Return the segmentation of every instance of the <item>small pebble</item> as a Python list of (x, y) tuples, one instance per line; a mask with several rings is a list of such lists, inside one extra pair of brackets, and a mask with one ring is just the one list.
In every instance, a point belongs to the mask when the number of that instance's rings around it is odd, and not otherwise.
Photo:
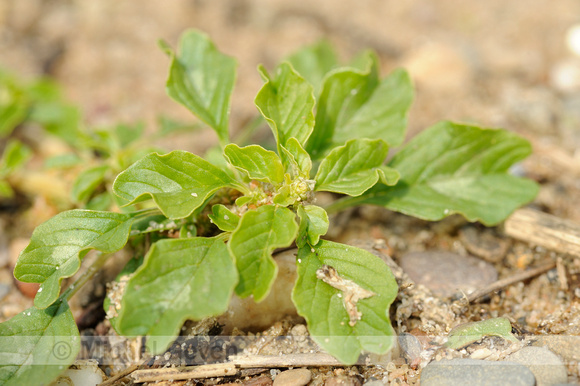
[(270, 377), (264, 375), (259, 377), (251, 378), (251, 379), (244, 382), (243, 383), (244, 386), (271, 386), (273, 382), (272, 381)]
[(274, 386), (301, 386), (305, 385), (310, 382), (311, 378), (311, 372), (306, 369), (293, 369), (284, 371), (277, 375), (273, 383)]
[(468, 251), (474, 255), (480, 257), (485, 260), (493, 263), (501, 261), (506, 254), (509, 247), (509, 242), (494, 235), (492, 230), (488, 229), (482, 230), (481, 231), (472, 226), (465, 226), (459, 232), (460, 240)]
[(421, 343), (418, 338), (413, 335), (409, 333), (401, 333), (398, 337), (398, 341), (401, 352), (402, 357), (405, 358), (408, 363), (412, 363), (420, 359), (422, 348)]
[(409, 276), (414, 281), (418, 284), (424, 285), (438, 295), (444, 297), (449, 297), (459, 291), (468, 294), (497, 280), (498, 274), (495, 268), (490, 264), (472, 256), (462, 256), (454, 253), (433, 251), (427, 251), (425, 252), (414, 252), (408, 253), (402, 256), (400, 262), (401, 267)]
[(566, 361), (571, 361), (580, 362), (580, 336), (566, 335), (544, 335), (535, 337), (537, 340), (533, 344), (533, 346), (541, 347), (543, 346), (561, 357)]
[(548, 385), (567, 382), (567, 372), (566, 368), (558, 356), (546, 348), (544, 347), (525, 347), (507, 357), (506, 360), (518, 363), (527, 367), (535, 375), (537, 386)]
[(514, 386), (519, 385), (531, 386), (535, 385), (535, 378), (531, 371), (525, 366), (512, 362), (498, 362), (470, 359), (452, 359), (433, 362), (426, 366), (422, 371), (420, 380), (422, 386), (465, 385), (475, 386), (492, 385), (507, 385)]
[(55, 386), (82, 385), (97, 385), (103, 382), (106, 378), (106, 377), (102, 370), (96, 365), (96, 361), (90, 360), (80, 360), (74, 363), (75, 368), (70, 368), (60, 375), (59, 379), (52, 384)]
[(326, 386), (360, 386), (361, 384), (360, 380), (359, 379), (355, 377), (351, 377), (343, 375), (342, 375), (331, 377), (327, 379), (326, 380), (324, 384)]
[(487, 348), (480, 348), (482, 349), (478, 349), (471, 353), (470, 358), (473, 359), (484, 359), (490, 356), (493, 352)]
[(301, 324), (296, 324), (290, 331), (290, 335), (296, 337), (308, 336), (308, 331), (305, 325)]
[(384, 386), (384, 383), (380, 380), (371, 377), (367, 382), (365, 382), (363, 386)]

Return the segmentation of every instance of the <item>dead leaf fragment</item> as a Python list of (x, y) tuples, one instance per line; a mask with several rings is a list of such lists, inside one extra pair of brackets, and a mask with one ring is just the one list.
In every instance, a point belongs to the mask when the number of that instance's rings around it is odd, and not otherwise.
[(341, 278), (333, 267), (327, 265), (323, 265), (315, 272), (318, 279), (343, 292), (342, 299), (350, 319), (349, 324), (352, 328), (362, 317), (362, 313), (357, 310), (357, 301), (377, 295), (374, 292), (364, 289), (354, 282), (350, 280)]

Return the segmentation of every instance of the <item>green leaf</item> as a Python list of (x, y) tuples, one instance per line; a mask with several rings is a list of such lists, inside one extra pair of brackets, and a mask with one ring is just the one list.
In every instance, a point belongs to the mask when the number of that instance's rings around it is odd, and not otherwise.
[(117, 125), (114, 130), (121, 149), (125, 148), (129, 145), (143, 136), (144, 131), (145, 127), (144, 123), (140, 122), (133, 125), (121, 124)]
[(16, 169), (24, 164), (29, 160), (32, 155), (32, 152), (29, 147), (25, 145), (21, 142), (15, 139), (11, 139), (7, 144), (2, 155), (0, 162), (0, 175), (7, 175), (12, 173)]
[(106, 174), (111, 168), (107, 165), (102, 165), (100, 166), (92, 167), (81, 172), (74, 182), (71, 192), (72, 199), (76, 202), (84, 202), (88, 200), (96, 189), (103, 181)]
[(62, 169), (71, 168), (75, 166), (80, 165), (83, 161), (79, 156), (73, 153), (67, 153), (65, 154), (61, 154), (50, 157), (45, 160), (43, 166), (47, 169)]
[(315, 205), (299, 205), (297, 213), (300, 218), (299, 232), (296, 240), (298, 247), (303, 247), (307, 244), (313, 246), (319, 243), (320, 237), (327, 233), (329, 225), (328, 215), (324, 209)]
[(387, 185), (394, 185), (398, 181), (399, 175), (397, 171), (382, 165), (388, 153), (388, 146), (383, 140), (359, 139), (349, 140), (345, 145), (333, 149), (322, 161), (315, 179), (316, 183), (315, 190), (320, 191), (328, 191), (342, 193), (354, 196), (358, 196), (376, 184), (380, 180)]
[(34, 385), (49, 384), (71, 365), (75, 360), (80, 348), (80, 337), (75, 321), (66, 301), (61, 301), (46, 309), (29, 308), (0, 325), (0, 384), (7, 386), (12, 385)]
[(393, 341), (393, 331), (389, 318), (389, 309), (398, 292), (396, 281), (388, 266), (379, 258), (368, 252), (358, 248), (322, 240), (317, 246), (311, 247), (299, 248), (298, 259), (298, 278), (292, 294), (292, 298), (299, 314), (306, 319), (310, 333), (320, 346), (346, 365), (356, 363), (362, 349), (379, 354), (384, 354), (391, 348)]
[(118, 176), (113, 185), (113, 191), (120, 197), (126, 200), (131, 204), (152, 198), (163, 213), (168, 217), (174, 219), (183, 218), (188, 216), (220, 188), (229, 187), (244, 191), (245, 187), (239, 184), (225, 172), (199, 157), (185, 151), (177, 150), (162, 156), (156, 153), (152, 153), (134, 164)]
[(310, 156), (296, 139), (292, 137), (287, 142), (285, 146), (280, 146), (281, 153), (280, 154), (286, 171), (295, 177), (298, 176), (308, 179), (312, 168), (312, 162)]
[(369, 67), (375, 66), (378, 72), (379, 63), (379, 59), (376, 53), (373, 50), (368, 49), (361, 51), (355, 55), (356, 56), (349, 61), (348, 67), (350, 67), (362, 71), (368, 71)]
[(98, 194), (91, 198), (87, 203), (85, 207), (87, 209), (99, 211), (105, 211), (111, 208), (113, 202), (112, 195), (108, 192), (105, 192)]
[(233, 179), (240, 178), (236, 175), (235, 171), (227, 161), (222, 148), (219, 146), (214, 146), (209, 148), (204, 155), (204, 159), (205, 159), (213, 165), (219, 168), (226, 173)]
[(205, 34), (194, 30), (189, 30), (182, 35), (178, 56), (172, 52), (172, 59), (169, 77), (166, 84), (167, 93), (172, 98), (183, 105), (216, 131), (222, 144), (229, 142), (228, 127), (229, 120), (230, 102), (236, 76), (236, 60), (218, 51), (215, 46)]
[(313, 158), (319, 159), (331, 148), (337, 145), (342, 145), (349, 140), (359, 138), (382, 139), (391, 146), (396, 146), (403, 142), (407, 121), (407, 114), (413, 98), (413, 91), (408, 74), (402, 70), (396, 70), (380, 82), (377, 73), (376, 62), (371, 59), (371, 64), (365, 72), (353, 68), (339, 69), (332, 72), (326, 77), (320, 98), (316, 118), (316, 124), (312, 135), (307, 143), (306, 148)]
[(4, 180), (0, 180), (0, 198), (10, 198), (14, 197), (14, 192), (11, 186), (8, 182)]
[(237, 228), (232, 234), (228, 246), (231, 253), (235, 258), (240, 277), (240, 281), (236, 289), (236, 294), (242, 297), (253, 295), (256, 302), (263, 300), (268, 294), (275, 278), (276, 278), (278, 269), (271, 255), (274, 249), (288, 246), (294, 241), (298, 229), (293, 212), (286, 208), (269, 205), (265, 205), (253, 210), (246, 212), (241, 219)]
[(157, 43), (158, 43), (158, 47), (166, 54), (171, 57), (171, 56), (173, 53), (172, 47), (169, 44), (169, 43), (162, 39), (159, 39)]
[(332, 45), (327, 41), (323, 40), (313, 44), (302, 48), (297, 52), (291, 55), (288, 60), (297, 72), (306, 79), (309, 83), (313, 85), (316, 95), (318, 95), (322, 86), (323, 79), (327, 73), (338, 66), (337, 56)]
[(517, 338), (512, 334), (512, 326), (508, 318), (502, 317), (462, 324), (454, 328), (449, 332), (448, 339), (445, 345), (450, 348), (458, 350), (481, 339), (485, 336), (497, 336), (512, 342), (519, 342)]
[(46, 102), (51, 101), (62, 101), (62, 90), (58, 82), (53, 79), (49, 78), (39, 78), (34, 80), (31, 84), (27, 85), (26, 91), (30, 96), (30, 98), (34, 101)]
[(230, 211), (225, 205), (218, 204), (212, 206), (212, 214), (207, 215), (211, 220), (219, 229), (223, 231), (230, 232), (234, 231), (237, 227), (240, 219), (239, 216)]
[(230, 164), (242, 171), (247, 173), (250, 179), (277, 184), (281, 184), (284, 179), (284, 167), (280, 159), (276, 153), (267, 150), (258, 145), (252, 145), (241, 148), (235, 144), (229, 144), (224, 149), (224, 154)]
[(518, 207), (532, 200), (538, 192), (538, 185), (530, 180), (520, 178), (507, 174), (508, 170), (512, 165), (528, 156), (531, 152), (531, 147), (527, 141), (513, 133), (503, 130), (487, 129), (448, 122), (442, 122), (422, 132), (407, 144), (388, 164), (401, 173), (401, 181), (394, 187), (377, 186), (359, 198), (336, 203), (332, 210), (348, 206), (364, 204), (373, 204), (423, 219), (436, 221), (454, 213), (460, 213), (470, 221), (480, 221), (486, 225), (494, 225), (500, 222)]
[(29, 101), (22, 87), (13, 76), (0, 71), (0, 137), (8, 136), (16, 126), (23, 122), (26, 118), (27, 111), (29, 107)]
[(75, 274), (80, 266), (80, 259), (89, 249), (96, 249), (105, 253), (111, 253), (121, 249), (127, 241), (134, 215), (84, 210), (71, 210), (59, 214), (37, 227), (33, 233), (30, 243), (21, 253), (14, 269), (14, 276), (22, 282), (42, 283), (34, 301), (35, 306), (39, 308), (45, 308), (49, 306), (58, 298), (61, 280)]
[(314, 125), (314, 116), (313, 112), (315, 101), (312, 86), (294, 70), (289, 63), (282, 63), (276, 70), (276, 76), (273, 80), (262, 65), (259, 70), (265, 82), (255, 99), (255, 104), (270, 126), (276, 139), (278, 147), (285, 146), (291, 137), (296, 138), (300, 144), (304, 144), (312, 132)]
[(117, 322), (117, 325), (123, 335), (149, 335), (147, 346), (154, 353), (162, 353), (178, 334), (182, 325), (187, 319), (198, 320), (225, 312), (237, 281), (236, 269), (222, 238), (198, 238), (162, 240), (153, 245), (141, 266), (130, 279), (125, 290)]
[(81, 137), (79, 128), (81, 119), (81, 115), (80, 110), (76, 106), (68, 105), (59, 100), (49, 101), (39, 101), (32, 106), (32, 110), (30, 114), (30, 120), (34, 121), (42, 125), (50, 133), (56, 136), (69, 144), (76, 145)]

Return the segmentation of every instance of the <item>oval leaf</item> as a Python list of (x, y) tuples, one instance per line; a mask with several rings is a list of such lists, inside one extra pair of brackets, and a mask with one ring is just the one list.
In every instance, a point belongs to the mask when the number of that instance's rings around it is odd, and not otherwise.
[(13, 130), (17, 126), (26, 119), (30, 103), (29, 99), (24, 90), (23, 86), (19, 84), (18, 80), (4, 71), (0, 71), (0, 94), (3, 96), (0, 99), (0, 137), (7, 137)]
[(295, 177), (299, 176), (308, 179), (312, 168), (312, 162), (309, 154), (304, 149), (297, 139), (292, 137), (287, 141), (286, 145), (280, 147), (281, 152), (280, 153), (286, 171)]
[(149, 335), (147, 346), (154, 353), (163, 352), (179, 333), (181, 327), (187, 319), (198, 320), (211, 316), (216, 316), (226, 311), (237, 280), (236, 269), (222, 238), (197, 238), (162, 240), (153, 245), (141, 266), (130, 279), (124, 293), (116, 325), (124, 335)]
[(258, 145), (252, 145), (241, 148), (237, 145), (231, 144), (225, 147), (224, 153), (229, 163), (238, 169), (247, 173), (250, 179), (280, 184), (284, 181), (284, 167), (280, 159), (276, 153), (267, 150)]
[(299, 233), (297, 240), (296, 240), (298, 247), (303, 247), (307, 244), (313, 246), (319, 243), (320, 237), (327, 233), (329, 226), (329, 220), (326, 211), (321, 207), (314, 205), (299, 205), (297, 213), (300, 218)]
[(119, 175), (113, 185), (113, 190), (117, 195), (133, 204), (151, 197), (166, 216), (173, 219), (183, 218), (188, 216), (203, 204), (207, 198), (223, 187), (230, 187), (240, 189), (245, 189), (226, 173), (203, 159), (186, 151), (175, 151), (163, 156), (153, 153), (141, 159)]
[(359, 198), (337, 203), (332, 210), (354, 205), (367, 204), (380, 205), (392, 210), (424, 219), (437, 221), (453, 213), (460, 213), (470, 221), (480, 221), (486, 225), (494, 225), (506, 218), (516, 208), (532, 200), (538, 192), (537, 184), (530, 180), (520, 178), (507, 174), (509, 167), (531, 154), (531, 147), (527, 141), (513, 133), (503, 130), (482, 128), (446, 122), (442, 122), (419, 134), (404, 147), (392, 160), (389, 165), (401, 173), (401, 181), (394, 187), (377, 186)]
[(111, 253), (119, 250), (126, 244), (135, 215), (85, 210), (71, 210), (59, 214), (37, 227), (33, 233), (30, 243), (21, 253), (14, 269), (14, 276), (22, 282), (42, 283), (34, 301), (35, 306), (39, 308), (45, 308), (49, 306), (58, 298), (61, 280), (75, 274), (80, 266), (80, 258), (87, 250), (96, 249), (105, 253)]
[(231, 232), (237, 228), (240, 218), (238, 215), (232, 212), (226, 207), (220, 204), (212, 205), (212, 214), (207, 215), (213, 223), (222, 231)]
[(231, 253), (235, 258), (240, 277), (240, 281), (236, 289), (236, 294), (242, 297), (253, 295), (256, 302), (263, 300), (268, 294), (275, 278), (276, 278), (278, 269), (271, 255), (274, 249), (288, 246), (294, 241), (298, 229), (293, 212), (286, 208), (266, 205), (254, 210), (246, 212), (241, 219), (237, 229), (232, 234), (228, 246)]
[(312, 86), (297, 73), (289, 63), (283, 63), (276, 69), (276, 77), (272, 80), (263, 66), (258, 69), (266, 82), (260, 90), (255, 99), (255, 104), (270, 126), (276, 139), (277, 146), (286, 145), (289, 138), (294, 137), (303, 145), (312, 133), (314, 125), (314, 115), (313, 111), (315, 102)]
[(380, 180), (393, 186), (397, 181), (399, 176), (396, 170), (390, 169), (382, 165), (388, 153), (388, 146), (383, 140), (357, 139), (348, 141), (345, 145), (333, 149), (322, 161), (315, 179), (316, 183), (315, 190), (320, 191), (328, 191), (342, 193), (354, 196), (358, 196), (373, 186)]
[(237, 63), (235, 59), (218, 51), (215, 46), (205, 34), (194, 30), (188, 30), (181, 38), (179, 54), (177, 55), (171, 52), (172, 58), (169, 77), (166, 84), (167, 93), (172, 98), (183, 105), (216, 131), (222, 143), (228, 143), (228, 128), (231, 96), (235, 81)]
[(512, 326), (508, 318), (503, 317), (499, 317), (480, 321), (467, 323), (455, 327), (449, 332), (448, 339), (444, 346), (458, 350), (487, 336), (497, 336), (512, 342), (519, 342), (512, 332)]
[(362, 71), (352, 68), (334, 70), (325, 79), (318, 106), (314, 131), (306, 147), (309, 153), (316, 159), (321, 158), (329, 148), (338, 145), (342, 145), (350, 139), (361, 138), (382, 139), (391, 146), (399, 145), (403, 141), (407, 124), (407, 113), (411, 105), (413, 97), (413, 90), (409, 76), (404, 70), (396, 70), (380, 82), (378, 78), (376, 61), (371, 56), (367, 71)]
[(77, 178), (74, 183), (72, 188), (71, 195), (74, 202), (84, 202), (88, 199), (103, 180), (110, 167), (106, 165), (93, 167), (83, 171)]
[(393, 331), (389, 318), (389, 309), (398, 292), (396, 281), (388, 266), (379, 258), (364, 250), (342, 244), (322, 240), (317, 246), (311, 247), (299, 248), (298, 259), (298, 278), (292, 294), (292, 298), (299, 314), (306, 319), (310, 333), (319, 345), (343, 363), (352, 364), (356, 362), (362, 349), (379, 354), (384, 354), (391, 348), (393, 341)]
[(75, 321), (66, 301), (62, 301), (44, 309), (30, 308), (17, 315), (0, 325), (0, 384), (7, 386), (12, 385), (33, 385), (48, 384), (55, 379), (73, 363), (80, 349), (80, 342), (79, 333)]
[(0, 175), (3, 176), (7, 175), (13, 172), (18, 168), (24, 165), (32, 156), (32, 152), (30, 148), (19, 141), (15, 139), (10, 139), (6, 145), (4, 151), (0, 160)]

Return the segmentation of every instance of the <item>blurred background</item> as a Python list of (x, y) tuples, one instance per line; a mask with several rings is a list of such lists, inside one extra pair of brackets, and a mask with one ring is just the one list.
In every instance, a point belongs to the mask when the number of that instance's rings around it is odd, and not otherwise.
[[(66, 97), (80, 106), (88, 126), (144, 120), (149, 130), (160, 114), (185, 121), (194, 119), (187, 111), (166, 96), (164, 86), (170, 59), (157, 47), (157, 39), (165, 39), (175, 47), (182, 32), (191, 27), (207, 32), (220, 49), (239, 59), (239, 74), (232, 106), (232, 130), (237, 130), (256, 114), (253, 99), (262, 82), (255, 68), (260, 62), (270, 67), (301, 46), (326, 38), (333, 42), (345, 60), (364, 48), (378, 51), (384, 75), (394, 68), (404, 66), (409, 70), (416, 85), (416, 100), (410, 114), (410, 135), (440, 120), (448, 119), (509, 128), (567, 150), (572, 157), (580, 138), (580, 52), (574, 53), (574, 43), (567, 40), (575, 24), (580, 22), (580, 4), (577, 0), (479, 1), (439, 0), (435, 1), (335, 0), (297, 1), (267, 0), (180, 0), (158, 1), (0, 0), (0, 67), (25, 76), (50, 75), (63, 85)], [(189, 135), (186, 141), (179, 141), (179, 147), (200, 152), (216, 140), (209, 131)]]

